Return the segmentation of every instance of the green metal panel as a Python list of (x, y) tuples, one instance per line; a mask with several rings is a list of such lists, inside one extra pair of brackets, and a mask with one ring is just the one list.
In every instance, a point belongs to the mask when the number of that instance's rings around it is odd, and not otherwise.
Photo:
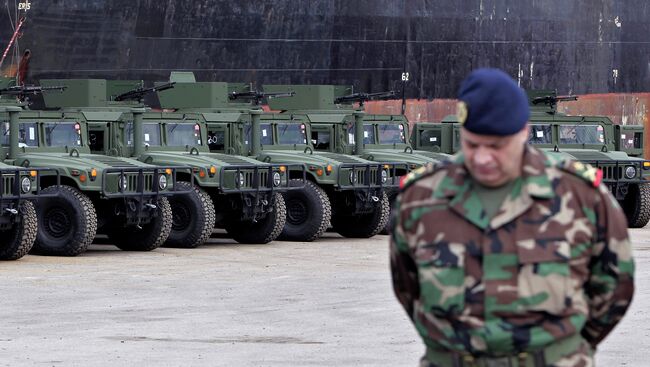
[(105, 106), (107, 102), (106, 89), (106, 80), (102, 79), (68, 79), (64, 80), (60, 79), (52, 80), (45, 79), (40, 81), (40, 84), (45, 87), (64, 86), (67, 88), (59, 93), (44, 93), (43, 96), (45, 104), (48, 108), (65, 107), (76, 107), (80, 106), (91, 107), (98, 107)]
[(218, 82), (197, 82), (193, 83), (181, 82), (177, 82), (173, 88), (158, 93), (158, 97), (162, 108), (172, 108), (176, 109), (185, 108), (225, 108), (229, 106), (228, 93), (228, 83)]
[(307, 114), (309, 121), (313, 123), (341, 123), (345, 121), (347, 117), (349, 117), (352, 115), (344, 114)]
[(242, 115), (242, 113), (231, 113), (226, 112), (222, 113), (202, 113), (202, 114), (204, 118), (207, 122), (237, 122), (240, 118)]
[(170, 82), (185, 83), (195, 83), (196, 81), (195, 76), (193, 72), (172, 71), (170, 75)]
[(110, 112), (90, 111), (83, 111), (81, 112), (87, 121), (115, 121), (119, 120), (123, 113), (121, 112)]

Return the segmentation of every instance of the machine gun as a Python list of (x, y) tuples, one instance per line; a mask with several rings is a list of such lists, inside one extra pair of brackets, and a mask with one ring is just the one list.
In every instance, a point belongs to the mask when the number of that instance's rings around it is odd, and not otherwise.
[(22, 98), (28, 95), (35, 95), (43, 93), (44, 91), (55, 90), (63, 91), (67, 88), (64, 86), (52, 86), (48, 87), (38, 86), (9, 86), (11, 87), (0, 88), (0, 96), (3, 95), (16, 96), (14, 97)]
[(244, 92), (240, 92), (234, 91), (229, 94), (229, 100), (247, 100), (253, 102), (254, 105), (258, 105), (261, 101), (266, 98), (269, 99), (276, 98), (291, 97), (295, 95), (295, 92), (291, 91), (287, 92), (276, 92), (270, 93), (262, 92), (255, 90)]
[(360, 106), (363, 106), (366, 101), (375, 100), (383, 100), (397, 97), (394, 91), (387, 91), (389, 92), (365, 93), (355, 93), (335, 98), (334, 102), (335, 104), (359, 102)]
[(148, 88), (144, 88), (142, 87), (131, 90), (121, 94), (114, 97), (114, 101), (127, 101), (129, 100), (141, 102), (145, 95), (152, 92), (161, 91), (173, 88), (176, 82), (171, 82)]
[(553, 110), (555, 107), (559, 101), (576, 101), (579, 97), (574, 95), (562, 96), (557, 96), (552, 94), (550, 95), (542, 96), (534, 98), (530, 101), (533, 105), (544, 104), (549, 105)]

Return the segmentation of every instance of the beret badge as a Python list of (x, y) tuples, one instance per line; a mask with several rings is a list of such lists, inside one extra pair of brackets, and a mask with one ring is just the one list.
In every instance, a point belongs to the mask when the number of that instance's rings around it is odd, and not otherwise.
[(457, 104), (457, 110), (456, 112), (457, 118), (461, 125), (465, 123), (467, 119), (468, 115), (468, 111), (467, 104), (463, 101), (459, 101)]

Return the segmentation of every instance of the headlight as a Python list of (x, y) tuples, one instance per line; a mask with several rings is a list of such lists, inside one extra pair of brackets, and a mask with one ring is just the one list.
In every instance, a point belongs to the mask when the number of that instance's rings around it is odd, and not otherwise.
[(160, 190), (165, 190), (167, 187), (167, 179), (166, 175), (162, 174), (159, 176), (159, 180), (158, 185)]
[(382, 170), (381, 173), (381, 177), (382, 183), (386, 183), (388, 178), (388, 174), (387, 170)]
[(349, 174), (349, 180), (351, 184), (355, 184), (357, 181), (357, 176), (355, 171), (353, 169)]
[(625, 176), (629, 179), (631, 179), (635, 177), (636, 175), (636, 170), (634, 167), (630, 166), (628, 166), (625, 171)]
[(273, 175), (273, 185), (275, 186), (279, 186), (281, 183), (281, 176), (279, 172), (274, 172)]
[(30, 191), (31, 191), (31, 181), (29, 177), (23, 177), (21, 181), (21, 189), (22, 193), (26, 193)]
[(127, 179), (125, 175), (121, 175), (118, 181), (118, 184), (122, 191), (126, 191), (128, 186), (128, 184)]
[(238, 175), (238, 181), (239, 187), (243, 187), (245, 184), (245, 177), (244, 173), (240, 172)]

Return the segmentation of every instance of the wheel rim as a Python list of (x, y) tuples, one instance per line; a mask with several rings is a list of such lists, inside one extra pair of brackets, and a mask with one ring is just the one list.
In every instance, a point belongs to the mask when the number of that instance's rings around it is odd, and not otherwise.
[(308, 209), (306, 205), (303, 201), (297, 199), (293, 199), (286, 202), (287, 214), (286, 213), (287, 220), (290, 224), (295, 225), (299, 225), (304, 223), (307, 219)]
[(57, 238), (62, 238), (72, 231), (72, 220), (71, 216), (69, 212), (62, 208), (55, 208), (46, 212), (46, 214), (44, 217), (44, 226), (47, 233), (51, 236)]
[(191, 212), (188, 206), (179, 202), (175, 202), (171, 203), (172, 213), (172, 230), (177, 231), (181, 231), (187, 229), (192, 221), (192, 217)]

